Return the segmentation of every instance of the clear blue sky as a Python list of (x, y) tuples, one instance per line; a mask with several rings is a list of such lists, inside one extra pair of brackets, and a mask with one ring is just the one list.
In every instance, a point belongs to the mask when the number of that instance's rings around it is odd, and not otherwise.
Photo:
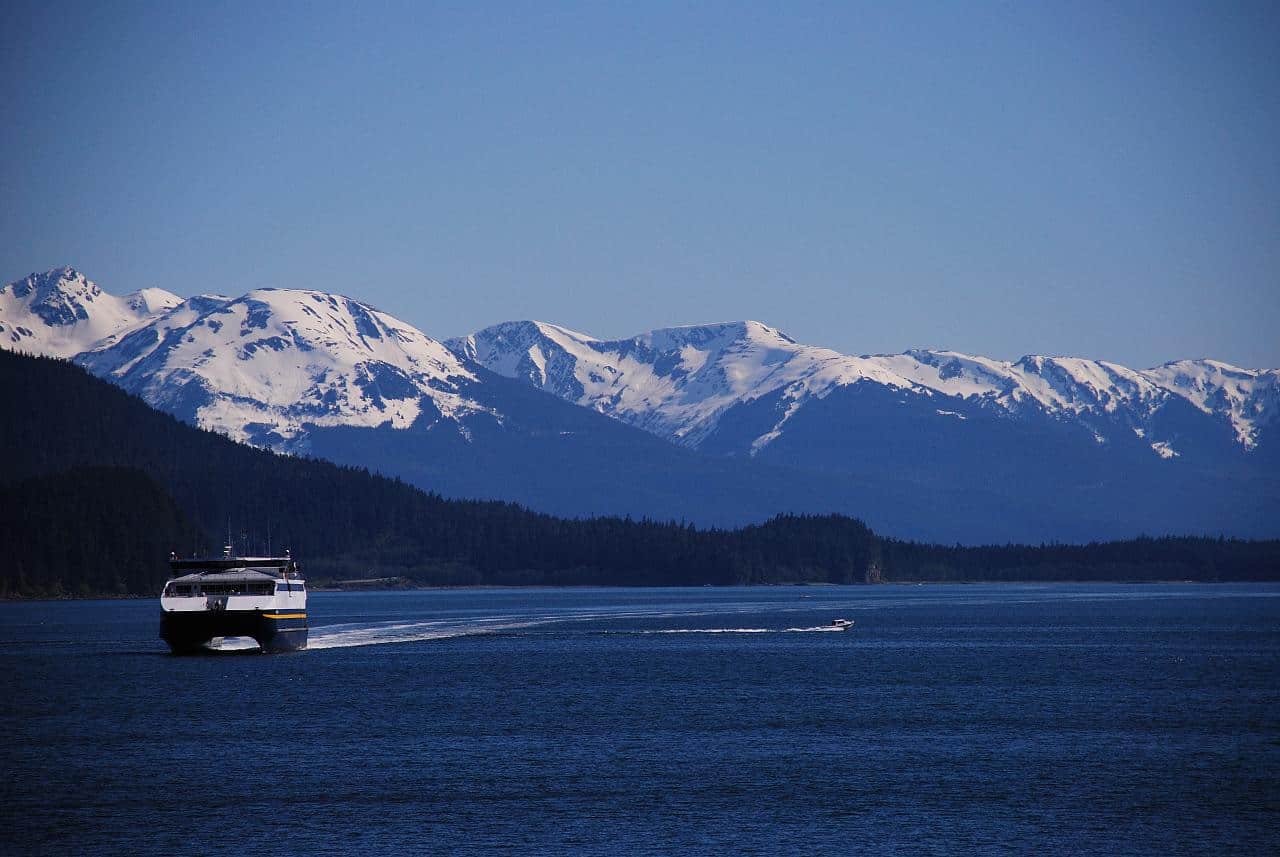
[(609, 338), (673, 324), (756, 317), (808, 342), (856, 354), (939, 346), (1011, 359), (1026, 353), (1073, 354), (1142, 365), (1208, 355), (1250, 366), (1280, 367), (1280, 4), (1170, 2), (726, 4), (451, 4), (57, 3), (6, 4), (0, 58), (5, 127), (0, 160), (0, 282), (69, 262), (116, 293), (154, 284), (184, 294), (275, 286), (315, 287), (361, 297), (442, 339), (505, 319), (538, 317)]

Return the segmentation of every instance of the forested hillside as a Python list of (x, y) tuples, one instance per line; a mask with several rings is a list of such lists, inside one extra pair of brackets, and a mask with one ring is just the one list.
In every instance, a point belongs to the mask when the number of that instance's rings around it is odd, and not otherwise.
[(420, 583), (670, 585), (794, 582), (861, 582), (878, 569), (886, 580), (1097, 579), (1280, 579), (1280, 543), (1182, 539), (1146, 540), (1077, 547), (950, 548), (881, 540), (858, 520), (840, 516), (786, 516), (738, 530), (700, 530), (681, 523), (605, 518), (569, 520), (537, 514), (508, 503), (447, 500), (366, 471), (255, 449), (186, 425), (68, 363), (0, 351), (0, 448), (7, 452), (0, 482), (0, 538), (6, 560), (0, 572), (0, 594), (35, 595), (153, 592), (164, 579), (168, 551), (217, 550), (229, 528), (240, 551), (292, 548), (314, 580), (398, 576)]
[(3, 547), (3, 572), (0, 576), (0, 596), (23, 594), (76, 595), (141, 593), (151, 591), (163, 576), (163, 559), (175, 548), (202, 540), (203, 536), (160, 486), (138, 469), (115, 467), (77, 467), (66, 471), (4, 485), (0, 497), (0, 543)]

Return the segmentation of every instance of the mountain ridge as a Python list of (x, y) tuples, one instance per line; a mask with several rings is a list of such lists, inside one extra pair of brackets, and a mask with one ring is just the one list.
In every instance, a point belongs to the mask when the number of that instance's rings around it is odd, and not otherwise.
[[(797, 408), (810, 398), (823, 398), (834, 389), (866, 380), (914, 393), (978, 399), (1012, 413), (1031, 406), (1050, 414), (1073, 416), (1128, 413), (1129, 428), (1149, 433), (1151, 413), (1172, 395), (1185, 399), (1206, 414), (1227, 419), (1244, 449), (1255, 447), (1261, 429), (1273, 423), (1280, 412), (1280, 370), (1250, 370), (1215, 360), (1169, 362), (1150, 369), (1134, 370), (1109, 361), (1027, 354), (1016, 361), (1002, 361), (950, 351), (917, 349), (895, 354), (848, 356), (829, 349), (803, 345), (772, 327), (753, 321), (659, 329), (620, 340), (604, 341), (543, 322), (519, 321), (498, 324), (445, 343), (457, 353), (507, 377), (519, 378), (556, 395), (696, 448), (728, 409), (783, 389), (788, 403), (775, 426), (754, 438), (745, 452), (752, 455), (776, 438)], [(1148, 441), (1155, 455), (1168, 458), (1177, 455), (1167, 438)]]
[[(855, 357), (804, 344), (758, 320), (661, 328), (623, 340), (603, 340), (547, 322), (512, 321), (443, 343), (363, 301), (308, 289), (258, 289), (238, 297), (199, 295), (165, 308), (168, 293), (139, 295), (134, 314), (120, 323), (119, 300), (99, 290), (71, 313), (79, 342), (107, 327), (113, 331), (73, 357), (79, 364), (183, 420), (262, 447), (374, 469), (448, 496), (504, 499), (567, 517), (612, 513), (730, 527), (787, 512), (854, 514), (890, 536), (953, 542), (1096, 540), (1150, 533), (1273, 535), (1280, 520), (1280, 456), (1276, 370), (1245, 370), (1220, 361), (1175, 361), (1144, 371), (1109, 362), (1032, 355), (1010, 362), (937, 349)], [(50, 282), (73, 295), (99, 287), (60, 268)], [(22, 339), (59, 355), (71, 340), (53, 334)], [(0, 325), (13, 322), (3, 304)]]

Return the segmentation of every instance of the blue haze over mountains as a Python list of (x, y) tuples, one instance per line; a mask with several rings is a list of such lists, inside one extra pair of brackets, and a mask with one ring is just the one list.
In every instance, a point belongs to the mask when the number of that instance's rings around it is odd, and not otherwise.
[(308, 290), (262, 289), (237, 298), (209, 294), (184, 300), (157, 288), (116, 297), (69, 267), (31, 276), (0, 288), (0, 342), (7, 348), (66, 357), (182, 419), (253, 444), (369, 467), (447, 496), (506, 499), (557, 515), (627, 514), (726, 527), (756, 521), (784, 512), (841, 512), (862, 518), (883, 535), (950, 542), (1077, 541), (1172, 533), (1280, 536), (1280, 372), (1240, 369), (1210, 360), (1187, 361), (1140, 371), (1096, 361), (1029, 357), (1012, 364), (942, 351), (856, 357), (804, 346), (763, 323), (739, 322), (666, 329), (608, 343), (540, 321), (506, 323), (445, 343), (355, 299)]

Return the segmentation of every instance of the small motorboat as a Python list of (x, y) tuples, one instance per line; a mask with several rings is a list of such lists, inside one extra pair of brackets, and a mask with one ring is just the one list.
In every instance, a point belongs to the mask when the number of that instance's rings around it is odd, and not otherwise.
[(841, 618), (836, 618), (831, 623), (831, 627), (840, 630), (849, 630), (854, 626), (854, 622), (855, 621)]

